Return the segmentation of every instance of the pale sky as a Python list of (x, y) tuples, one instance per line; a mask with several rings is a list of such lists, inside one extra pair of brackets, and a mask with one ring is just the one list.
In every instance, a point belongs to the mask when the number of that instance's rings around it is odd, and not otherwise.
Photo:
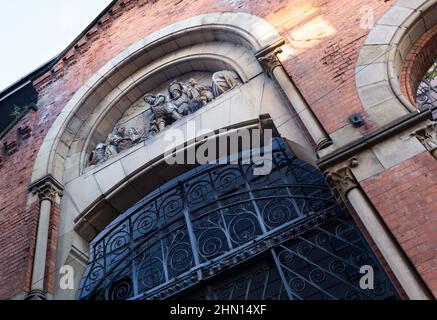
[(0, 91), (29, 73), (55, 56), (68, 46), (103, 9), (109, 4), (112, 0), (16, 0), (12, 1), (0, 1), (0, 39), (1, 43), (0, 56)]

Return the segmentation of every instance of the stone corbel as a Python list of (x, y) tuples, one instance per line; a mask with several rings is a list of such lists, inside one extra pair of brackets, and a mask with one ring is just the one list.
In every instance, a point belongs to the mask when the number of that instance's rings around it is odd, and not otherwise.
[(412, 136), (416, 137), (423, 145), (433, 156), (437, 161), (437, 123), (433, 122), (424, 128), (419, 129), (412, 133)]

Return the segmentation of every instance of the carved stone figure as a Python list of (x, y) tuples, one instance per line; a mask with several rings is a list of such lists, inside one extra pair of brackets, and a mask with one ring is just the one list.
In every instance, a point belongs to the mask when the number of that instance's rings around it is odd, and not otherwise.
[(117, 147), (117, 146), (109, 142), (110, 141), (113, 139), (113, 133), (112, 133), (110, 134), (109, 134), (105, 144), (106, 148), (106, 154), (108, 158), (108, 159), (118, 154), (119, 153)]
[(158, 124), (157, 126), (157, 121), (154, 119), (153, 118), (150, 122), (148, 132), (147, 130), (146, 137), (144, 138), (148, 139), (152, 136), (156, 135), (159, 131)]
[(212, 91), (212, 88), (208, 86), (199, 85), (197, 80), (192, 78), (188, 81), (187, 89), (186, 87), (187, 94), (189, 99), (194, 100), (200, 102), (201, 106), (204, 106), (210, 102), (214, 99), (214, 95)]
[(166, 97), (160, 94), (156, 96), (147, 93), (144, 97), (144, 101), (149, 104), (154, 115), (154, 120), (156, 121), (156, 125), (159, 131), (163, 130), (167, 125), (169, 121), (168, 119), (175, 121), (179, 120), (183, 117), (177, 112), (177, 108), (174, 104), (166, 102)]
[(118, 124), (114, 130), (114, 132), (109, 135), (107, 141), (107, 145), (111, 145), (116, 147), (117, 154), (118, 153), (130, 148), (132, 146), (132, 142), (131, 138), (126, 132), (126, 128), (122, 125)]
[(184, 90), (182, 83), (181, 83), (177, 81), (173, 81), (170, 85), (168, 89), (170, 99), (171, 103), (173, 103), (177, 109), (177, 111), (179, 114), (184, 116), (189, 114), (192, 113), (190, 107), (189, 108), (190, 100), (187, 94)]
[(140, 142), (142, 140), (143, 136), (143, 132), (139, 132), (137, 128), (131, 127), (128, 131), (128, 135), (131, 141), (131, 144), (135, 144)]
[(88, 160), (90, 165), (97, 165), (103, 163), (108, 160), (107, 149), (106, 151), (107, 147), (106, 144), (102, 143), (98, 143), (95, 149), (91, 153)]
[(217, 97), (241, 84), (241, 82), (238, 75), (233, 71), (228, 70), (225, 70), (214, 73), (212, 77), (213, 84), (212, 85), (213, 92), (215, 97)]

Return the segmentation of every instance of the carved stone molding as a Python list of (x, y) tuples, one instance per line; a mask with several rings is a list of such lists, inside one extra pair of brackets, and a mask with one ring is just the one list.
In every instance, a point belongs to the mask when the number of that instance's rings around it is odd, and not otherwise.
[(276, 67), (282, 67), (282, 63), (280, 61), (277, 56), (278, 54), (282, 53), (282, 48), (278, 48), (273, 51), (265, 55), (258, 58), (259, 61), (270, 77), (271, 77), (273, 76), (273, 72)]
[(28, 190), (39, 197), (40, 201), (47, 200), (53, 202), (56, 196), (58, 195), (61, 197), (63, 194), (63, 188), (62, 184), (55, 179), (50, 175), (49, 175), (37, 181), (29, 186)]
[(339, 198), (344, 201), (349, 191), (353, 189), (358, 187), (358, 184), (352, 172), (352, 168), (356, 168), (359, 164), (358, 160), (356, 158), (352, 158), (347, 165), (338, 169), (334, 171), (327, 171), (326, 176), (327, 181), (330, 186), (334, 189), (335, 196)]
[(430, 124), (424, 128), (419, 129), (412, 133), (412, 136), (416, 137), (423, 145), (428, 151), (432, 153), (432, 154), (437, 160), (437, 122), (433, 122), (435, 123)]

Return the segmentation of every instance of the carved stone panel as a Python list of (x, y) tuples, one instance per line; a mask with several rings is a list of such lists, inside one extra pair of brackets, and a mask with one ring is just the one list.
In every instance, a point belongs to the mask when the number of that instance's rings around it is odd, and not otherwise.
[(99, 141), (87, 160), (89, 165), (97, 165), (102, 163), (121, 152), (133, 146), (150, 138), (170, 125), (186, 116), (195, 112), (214, 100), (214, 99), (240, 85), (241, 81), (236, 72), (229, 70), (224, 70), (213, 73), (203, 72), (193, 72), (164, 83), (151, 92), (144, 92), (144, 97), (135, 102), (122, 116), (106, 139), (106, 141)]

